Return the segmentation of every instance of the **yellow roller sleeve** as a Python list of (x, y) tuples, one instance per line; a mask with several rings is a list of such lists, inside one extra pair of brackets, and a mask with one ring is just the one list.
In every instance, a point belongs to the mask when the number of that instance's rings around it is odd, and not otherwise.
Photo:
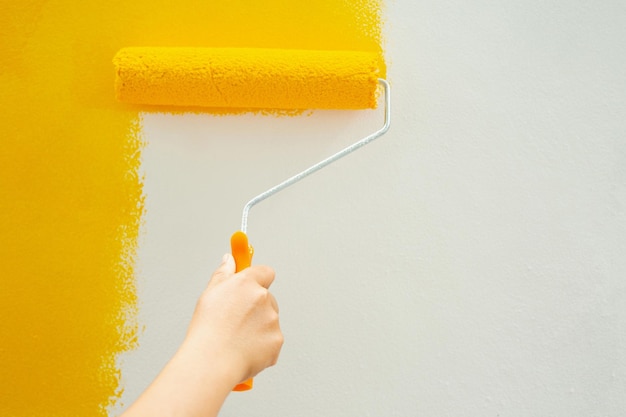
[(131, 47), (121, 49), (114, 58), (116, 70), (116, 94), (119, 101), (133, 104), (248, 109), (363, 109), (376, 107), (377, 80), (382, 63), (380, 55), (372, 52), (354, 51), (300, 50), (240, 48), (178, 48), (156, 47)]

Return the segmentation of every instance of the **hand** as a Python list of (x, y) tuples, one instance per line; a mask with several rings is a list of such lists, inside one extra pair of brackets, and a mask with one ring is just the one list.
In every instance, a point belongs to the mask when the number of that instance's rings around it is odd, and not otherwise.
[(283, 341), (278, 321), (278, 307), (274, 298), (267, 290), (274, 278), (274, 270), (265, 266), (253, 266), (235, 275), (235, 263), (231, 255), (226, 255), (199, 299), (183, 344), (159, 375), (134, 404), (124, 413), (122, 417), (163, 417), (170, 416), (201, 417), (216, 417), (223, 402), (236, 384), (254, 376), (264, 369), (276, 363)]
[(274, 270), (266, 266), (253, 266), (235, 274), (235, 263), (232, 255), (226, 254), (223, 259), (222, 263), (214, 273), (206, 289), (198, 301), (188, 332), (186, 342), (194, 344), (208, 353), (207, 361), (214, 361), (216, 356), (227, 363), (238, 383), (254, 376), (266, 368), (275, 364), (283, 343), (283, 336), (279, 327), (278, 306), (274, 297), (268, 290), (275, 277)]

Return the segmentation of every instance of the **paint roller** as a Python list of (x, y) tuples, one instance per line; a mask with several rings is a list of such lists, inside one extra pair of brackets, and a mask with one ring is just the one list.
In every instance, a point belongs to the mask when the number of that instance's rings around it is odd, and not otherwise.
[[(363, 146), (384, 134), (390, 127), (390, 88), (388, 83), (379, 77), (382, 61), (378, 54), (364, 51), (290, 50), (280, 49), (223, 48), (131, 47), (120, 49), (114, 59), (116, 70), (115, 91), (118, 100), (129, 104), (156, 106), (179, 106), (186, 108), (234, 109), (234, 111), (328, 109), (355, 110), (376, 108), (380, 91), (384, 91), (384, 123), (377, 131), (260, 194), (249, 201), (243, 208), (241, 230), (231, 236), (231, 248), (238, 272), (251, 265), (253, 250), (246, 235), (249, 210), (256, 204)], [(244, 391), (252, 388), (253, 383), (251, 379), (235, 386), (234, 391)]]

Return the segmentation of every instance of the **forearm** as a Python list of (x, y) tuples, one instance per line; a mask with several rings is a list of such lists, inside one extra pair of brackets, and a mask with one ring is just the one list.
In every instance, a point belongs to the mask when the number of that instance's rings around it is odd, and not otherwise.
[[(217, 415), (223, 403), (234, 385), (239, 382), (230, 369), (226, 361), (221, 360), (219, 352), (211, 352), (201, 351), (200, 347), (193, 343), (186, 341), (180, 349), (150, 386), (134, 404), (121, 417), (213, 417)], [(210, 365), (206, 365), (207, 357), (211, 358)]]
[(283, 343), (283, 338), (278, 321), (278, 307), (274, 298), (268, 290), (274, 278), (274, 272), (270, 267), (253, 266), (235, 275), (235, 262), (231, 255), (227, 254), (200, 298), (194, 312), (186, 338), (179, 350), (141, 397), (125, 412), (121, 417), (216, 417), (224, 401), (235, 385), (254, 376), (266, 368), (275, 364)]

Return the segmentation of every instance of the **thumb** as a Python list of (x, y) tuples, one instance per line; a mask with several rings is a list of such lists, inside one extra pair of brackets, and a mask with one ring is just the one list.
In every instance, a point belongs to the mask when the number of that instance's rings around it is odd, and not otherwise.
[(211, 278), (211, 282), (215, 280), (220, 281), (227, 278), (231, 276), (235, 273), (236, 268), (235, 261), (233, 257), (230, 253), (226, 253), (223, 257), (222, 261), (218, 268), (216, 269)]

